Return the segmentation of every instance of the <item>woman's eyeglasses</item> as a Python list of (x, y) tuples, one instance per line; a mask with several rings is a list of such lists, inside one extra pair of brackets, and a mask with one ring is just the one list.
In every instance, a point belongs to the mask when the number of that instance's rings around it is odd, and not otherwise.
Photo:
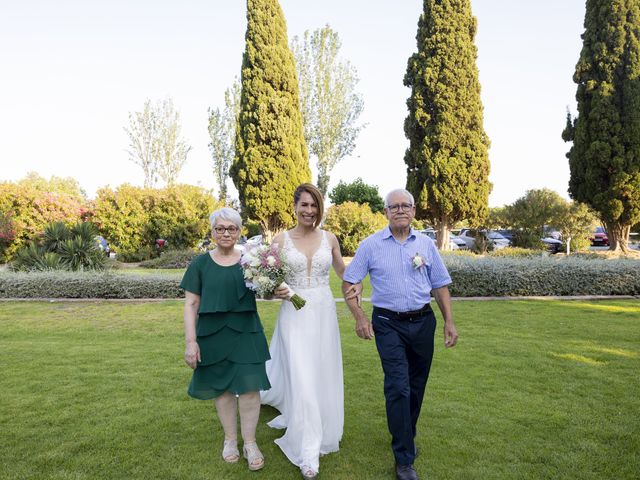
[(221, 235), (225, 233), (225, 231), (232, 235), (236, 234), (239, 230), (238, 228), (234, 226), (224, 227), (220, 226), (216, 226), (213, 230), (216, 232), (214, 233)]

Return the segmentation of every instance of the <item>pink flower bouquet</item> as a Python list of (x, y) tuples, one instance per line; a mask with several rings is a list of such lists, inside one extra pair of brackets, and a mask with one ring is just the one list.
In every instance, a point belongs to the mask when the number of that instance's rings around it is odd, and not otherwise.
[(273, 295), (276, 288), (283, 285), (289, 289), (289, 294), (288, 298), (292, 303), (294, 307), (298, 310), (304, 306), (306, 301), (296, 293), (283, 281), (290, 270), (283, 255), (276, 246), (271, 246), (263, 244), (246, 251), (242, 256), (240, 262), (244, 275), (245, 283), (247, 287), (256, 292), (257, 295), (264, 298)]

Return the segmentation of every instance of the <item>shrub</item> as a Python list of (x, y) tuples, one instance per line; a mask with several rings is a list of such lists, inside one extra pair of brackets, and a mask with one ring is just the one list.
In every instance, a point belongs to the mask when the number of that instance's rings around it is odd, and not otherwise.
[[(640, 295), (640, 261), (629, 259), (596, 260), (577, 257), (501, 258), (476, 257), (447, 253), (443, 257), (453, 280), (450, 290), (454, 297), (539, 296), (626, 295)], [(107, 272), (7, 272), (0, 272), (0, 298), (182, 298), (183, 293), (179, 286), (180, 278), (172, 275), (126, 275)]]
[(0, 224), (0, 234), (3, 239), (0, 243), (0, 258), (5, 261), (10, 261), (18, 250), (40, 235), (47, 224), (58, 221), (68, 224), (72, 224), (80, 220), (80, 214), (84, 200), (75, 194), (45, 190), (28, 182), (14, 183), (3, 181), (0, 185), (0, 218), (4, 218)]
[(141, 267), (155, 269), (182, 269), (187, 267), (195, 257), (201, 253), (188, 249), (183, 250), (169, 250), (164, 252), (157, 258), (145, 261), (139, 264)]
[(566, 257), (551, 256), (535, 258), (518, 258), (445, 256), (445, 260), (453, 281), (450, 287), (452, 295), (461, 297), (486, 296), (563, 296), (586, 295), (640, 295), (640, 263), (636, 260), (624, 259), (601, 261), (570, 256)]
[(387, 219), (382, 213), (373, 213), (367, 204), (360, 204), (353, 202), (346, 202), (340, 205), (334, 205), (329, 208), (324, 224), (325, 228), (335, 234), (341, 247), (342, 254), (346, 256), (353, 256), (359, 244), (362, 240), (376, 231), (384, 228), (387, 224)]
[(152, 298), (176, 298), (183, 297), (184, 293), (179, 287), (180, 279), (175, 277), (156, 275), (125, 275), (106, 272), (70, 272), (60, 271), (54, 272), (0, 272), (0, 298), (94, 298), (117, 299)]
[(109, 242), (117, 253), (119, 259), (127, 261), (138, 261), (150, 259), (158, 254), (154, 241), (159, 238), (166, 239), (173, 248), (181, 249), (194, 247), (207, 235), (210, 228), (208, 220), (209, 214), (221, 205), (213, 196), (211, 191), (198, 187), (187, 185), (179, 185), (162, 189), (141, 188), (125, 184), (114, 190), (107, 187), (98, 191), (93, 211), (93, 221), (98, 225), (100, 232)]
[(489, 252), (487, 255), (491, 257), (523, 258), (533, 258), (545, 256), (548, 256), (548, 252), (546, 250), (536, 249), (530, 249), (518, 247), (510, 247)]

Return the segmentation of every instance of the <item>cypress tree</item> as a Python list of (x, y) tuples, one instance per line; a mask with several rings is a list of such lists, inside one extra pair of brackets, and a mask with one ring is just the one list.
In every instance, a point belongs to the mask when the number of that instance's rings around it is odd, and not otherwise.
[(311, 176), (299, 104), (298, 86), (294, 58), (289, 49), (284, 15), (277, 0), (247, 0), (247, 17), (246, 46), (242, 62), (240, 109), (236, 131), (236, 151), (230, 174), (238, 190), (243, 216), (247, 219), (259, 223), (264, 234), (269, 238), (276, 232), (292, 225), (294, 221), (292, 204), (294, 190), (301, 183), (310, 181)]
[(412, 89), (410, 98), (406, 101), (410, 112), (404, 123), (405, 134), (411, 143), (404, 156), (407, 169), (407, 188), (416, 198), (417, 218), (430, 220), (438, 231), (438, 248), (448, 248), (449, 229), (459, 220), (468, 219), (474, 224), (480, 223), (488, 214), (488, 196), (490, 192), (488, 151), (489, 141), (483, 127), (483, 113), (476, 62), (477, 52), (474, 42), (476, 31), (476, 20), (471, 11), (470, 0), (423, 0), (423, 11), (418, 22), (417, 43), (418, 51), (409, 58), (404, 84)]
[(627, 250), (630, 226), (640, 220), (640, 2), (636, 0), (587, 0), (582, 49), (573, 79), (578, 86), (576, 95), (578, 114), (574, 120), (569, 114), (562, 139), (574, 142), (567, 155), (570, 168), (569, 193), (573, 199), (587, 204), (597, 211), (607, 229), (612, 250)]

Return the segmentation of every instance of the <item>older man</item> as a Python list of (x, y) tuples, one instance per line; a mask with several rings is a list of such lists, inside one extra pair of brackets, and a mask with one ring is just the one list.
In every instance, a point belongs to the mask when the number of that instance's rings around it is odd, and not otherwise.
[(416, 428), (433, 355), (433, 346), (436, 321), (430, 302), (432, 293), (444, 318), (444, 342), (446, 347), (454, 347), (458, 338), (452, 315), (450, 297), (447, 285), (452, 281), (432, 240), (414, 231), (410, 226), (415, 214), (414, 198), (409, 191), (399, 189), (388, 193), (385, 202), (385, 213), (388, 219), (388, 227), (369, 236), (360, 245), (353, 259), (344, 274), (343, 291), (360, 282), (369, 274), (372, 288), (373, 315), (370, 323), (355, 297), (346, 301), (356, 321), (356, 334), (363, 339), (375, 338), (384, 373), (384, 389), (388, 426), (392, 439), (392, 448), (396, 463), (396, 476), (398, 480), (414, 480), (419, 479), (413, 465), (417, 451), (415, 445)]

